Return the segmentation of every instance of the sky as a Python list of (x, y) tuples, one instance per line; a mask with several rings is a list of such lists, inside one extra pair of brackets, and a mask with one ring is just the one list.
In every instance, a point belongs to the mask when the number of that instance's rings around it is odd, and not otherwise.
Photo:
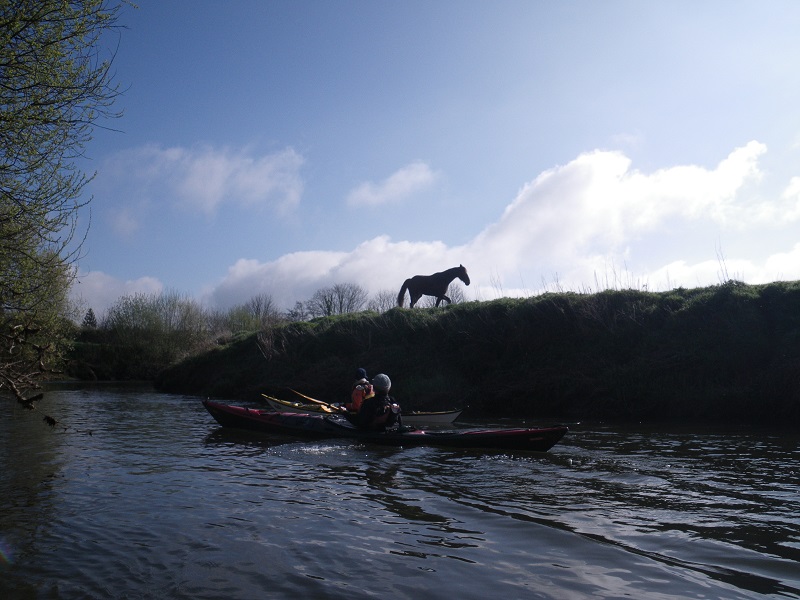
[(92, 202), (79, 218), (86, 235), (72, 297), (100, 316), (124, 295), (175, 292), (222, 311), (266, 293), (284, 310), (337, 283), (355, 283), (371, 294), (398, 291), (406, 278), (464, 264), (472, 282), (461, 290), (468, 301), (569, 290), (581, 292), (628, 288), (657, 291), (715, 285), (730, 279), (753, 283), (800, 279), (800, 6), (795, 0), (738, 1), (508, 0), (318, 0), (138, 0), (121, 8), (118, 25), (103, 41), (114, 56), (115, 79), (123, 91), (115, 106), (124, 116), (96, 127), (82, 167), (97, 175), (84, 192)]

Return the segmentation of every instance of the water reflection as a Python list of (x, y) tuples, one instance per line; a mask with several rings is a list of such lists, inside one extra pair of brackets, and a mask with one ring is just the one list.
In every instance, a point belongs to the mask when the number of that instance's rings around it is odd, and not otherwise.
[[(25, 560), (34, 553), (38, 541), (46, 535), (56, 515), (57, 507), (57, 488), (63, 476), (63, 466), (62, 445), (65, 437), (42, 423), (40, 414), (23, 409), (10, 400), (2, 399), (0, 417), (5, 425), (0, 430), (0, 456), (9, 457), (23, 456), (24, 460), (3, 460), (0, 478), (0, 496), (3, 500), (3, 509), (0, 513), (0, 546), (3, 558), (0, 565)], [(34, 528), (26, 527), (25, 523), (32, 521), (38, 525)], [(36, 423), (34, 428), (26, 427), (30, 422)]]
[(219, 428), (195, 398), (118, 390), (67, 390), (54, 397), (53, 411), (71, 427), (58, 433), (0, 403), (0, 497), (7, 498), (9, 510), (0, 512), (0, 550), (10, 546), (14, 564), (0, 565), (0, 596), (230, 598), (276, 597), (367, 597), (418, 598), (420, 589), (430, 598), (541, 597), (748, 598), (755, 594), (800, 597), (800, 491), (797, 436), (580, 424), (550, 454), (537, 454), (373, 447), (346, 440), (311, 442)]

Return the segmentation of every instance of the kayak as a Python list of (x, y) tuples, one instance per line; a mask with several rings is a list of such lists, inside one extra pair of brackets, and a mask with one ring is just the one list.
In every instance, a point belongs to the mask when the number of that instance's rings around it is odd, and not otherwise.
[(287, 435), (310, 439), (347, 438), (369, 443), (401, 447), (432, 446), (518, 450), (545, 452), (557, 443), (568, 431), (567, 427), (489, 429), (425, 430), (404, 426), (396, 430), (376, 431), (361, 429), (352, 424), (342, 415), (313, 415), (297, 413), (278, 412), (268, 409), (259, 409), (236, 406), (206, 400), (202, 403), (214, 419), (223, 427), (252, 430), (266, 433)]
[(374, 431), (361, 429), (352, 424), (342, 415), (315, 415), (280, 412), (236, 406), (206, 400), (202, 403), (214, 419), (223, 427), (253, 430), (268, 433), (288, 435), (310, 439), (347, 438), (370, 443), (394, 446), (439, 446), (461, 448), (486, 448), (524, 450), (545, 452), (558, 442), (568, 431), (567, 427), (534, 428), (434, 430), (429, 431), (405, 427), (398, 430)]
[[(314, 404), (289, 401), (276, 398), (263, 394), (262, 395), (273, 410), (280, 412), (301, 413), (315, 415), (340, 414), (338, 410), (327, 403)], [(460, 416), (463, 410), (454, 410), (450, 411), (421, 411), (403, 412), (401, 416), (403, 424), (416, 426), (427, 425), (448, 425)]]

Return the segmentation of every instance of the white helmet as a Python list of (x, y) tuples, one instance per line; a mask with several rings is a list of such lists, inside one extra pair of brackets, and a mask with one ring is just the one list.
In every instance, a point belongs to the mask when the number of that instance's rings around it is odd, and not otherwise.
[(373, 378), (372, 383), (376, 390), (383, 391), (389, 391), (391, 387), (391, 382), (390, 378), (386, 375), (381, 373), (377, 375)]

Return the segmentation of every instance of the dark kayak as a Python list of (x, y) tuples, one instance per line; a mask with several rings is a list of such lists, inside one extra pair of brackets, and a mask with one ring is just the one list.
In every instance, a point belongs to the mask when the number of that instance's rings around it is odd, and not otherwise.
[(568, 431), (566, 427), (459, 430), (434, 430), (404, 429), (400, 431), (368, 431), (354, 426), (345, 417), (337, 415), (314, 415), (287, 413), (228, 405), (208, 400), (202, 403), (221, 426), (302, 437), (307, 439), (348, 438), (371, 443), (395, 446), (440, 446), (462, 448), (486, 448), (523, 450), (545, 452), (558, 442)]

